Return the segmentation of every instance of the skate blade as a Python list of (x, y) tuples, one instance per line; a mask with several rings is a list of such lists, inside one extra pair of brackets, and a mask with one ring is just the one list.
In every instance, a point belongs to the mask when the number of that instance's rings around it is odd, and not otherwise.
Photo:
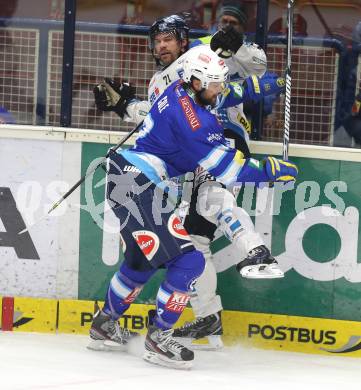
[(193, 361), (178, 361), (169, 359), (157, 353), (150, 351), (145, 351), (143, 355), (143, 359), (149, 363), (162, 366), (175, 369), (187, 370), (191, 369), (193, 365)]
[(224, 345), (222, 339), (220, 335), (213, 335), (202, 338), (203, 339), (183, 338), (175, 337), (176, 340), (188, 348), (192, 350), (202, 350), (215, 351), (220, 350), (222, 349)]
[(98, 351), (118, 351), (123, 352), (127, 351), (128, 347), (127, 344), (120, 344), (107, 340), (91, 340), (87, 347), (87, 349)]
[(245, 278), (252, 279), (268, 279), (283, 278), (284, 276), (284, 272), (277, 266), (279, 265), (271, 264), (258, 264), (260, 265), (255, 265), (247, 266), (241, 269), (240, 272), (241, 276)]

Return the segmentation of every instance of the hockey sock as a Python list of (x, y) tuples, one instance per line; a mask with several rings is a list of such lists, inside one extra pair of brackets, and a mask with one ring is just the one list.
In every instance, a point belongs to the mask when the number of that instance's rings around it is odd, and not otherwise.
[(203, 272), (205, 264), (204, 258), (201, 252), (195, 250), (176, 257), (166, 264), (167, 270), (166, 278), (159, 288), (156, 300), (157, 315), (153, 320), (156, 326), (162, 329), (167, 329), (172, 328), (177, 321), (189, 301), (189, 293), (194, 289), (194, 285), (197, 279)]
[(131, 269), (123, 263), (118, 272), (116, 272), (110, 282), (107, 293), (104, 306), (103, 311), (108, 314), (114, 319), (117, 319), (129, 308), (130, 304), (134, 301), (141, 291), (144, 285), (156, 271), (156, 269), (143, 272), (139, 271), (135, 271)]

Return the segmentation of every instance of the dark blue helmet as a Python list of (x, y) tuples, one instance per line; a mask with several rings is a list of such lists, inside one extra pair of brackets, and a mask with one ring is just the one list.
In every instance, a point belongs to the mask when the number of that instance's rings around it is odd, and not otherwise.
[(154, 56), (154, 44), (155, 36), (161, 33), (165, 33), (174, 34), (177, 40), (186, 40), (187, 42), (185, 49), (186, 50), (188, 49), (189, 33), (189, 28), (184, 18), (178, 15), (170, 15), (170, 16), (156, 20), (150, 28), (149, 33), (149, 48)]

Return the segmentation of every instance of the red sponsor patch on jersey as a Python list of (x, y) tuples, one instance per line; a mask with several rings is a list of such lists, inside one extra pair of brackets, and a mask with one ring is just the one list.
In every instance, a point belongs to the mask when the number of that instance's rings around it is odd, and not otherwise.
[(137, 287), (124, 299), (124, 303), (126, 304), (130, 304), (134, 301), (141, 291), (142, 289), (142, 287)]
[(149, 261), (153, 258), (157, 251), (159, 247), (159, 239), (157, 235), (153, 232), (144, 230), (140, 231), (136, 231), (132, 233), (133, 236), (137, 243), (139, 247), (142, 251), (145, 256)]
[(182, 223), (180, 219), (176, 214), (172, 214), (169, 219), (168, 222), (168, 229), (172, 235), (178, 238), (185, 240), (190, 240), (190, 238)]
[(177, 292), (173, 292), (169, 299), (168, 300), (165, 306), (165, 309), (177, 313), (182, 313), (185, 308), (190, 298), (189, 295), (183, 293)]
[(193, 108), (190, 100), (188, 96), (182, 96), (179, 100), (181, 104), (183, 111), (192, 130), (193, 131), (195, 131), (201, 127), (201, 123), (196, 113)]

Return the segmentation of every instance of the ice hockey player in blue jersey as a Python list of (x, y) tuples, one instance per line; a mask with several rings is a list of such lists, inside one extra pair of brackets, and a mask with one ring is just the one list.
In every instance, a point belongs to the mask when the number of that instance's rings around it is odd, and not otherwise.
[(150, 321), (146, 338), (144, 359), (152, 363), (178, 368), (189, 368), (194, 358), (194, 353), (173, 338), (173, 326), (186, 306), (194, 284), (203, 271), (205, 262), (202, 253), (195, 249), (171, 202), (172, 182), (167, 179), (195, 170), (199, 166), (211, 173), (221, 184), (231, 185), (237, 182), (253, 182), (258, 184), (279, 181), (293, 181), (297, 175), (297, 167), (292, 163), (268, 157), (261, 161), (243, 158), (240, 152), (228, 146), (223, 134), (223, 130), (212, 111), (213, 107), (225, 107), (240, 103), (257, 95), (255, 87), (273, 94), (271, 86), (262, 84), (258, 79), (249, 79), (245, 88), (237, 84), (227, 85), (228, 70), (224, 62), (209, 48), (204, 47), (190, 51), (184, 63), (183, 81), (172, 83), (152, 107), (143, 124), (140, 134), (134, 147), (111, 154), (107, 176), (107, 199), (122, 226), (121, 235), (125, 260), (110, 282), (103, 309), (95, 315), (91, 329), (92, 341), (88, 348), (101, 349), (112, 343), (125, 347), (133, 335), (126, 330), (119, 327), (117, 320), (129, 307), (151, 276), (160, 268), (166, 268), (165, 278), (161, 283), (156, 299), (156, 311)]
[[(184, 225), (195, 247), (202, 252), (206, 260), (206, 265), (204, 271), (195, 284), (190, 299), (196, 320), (174, 330), (174, 336), (181, 337), (184, 342), (206, 337), (209, 344), (202, 344), (202, 348), (217, 349), (223, 347), (221, 313), (223, 309), (221, 299), (216, 293), (218, 271), (227, 269), (235, 265), (243, 278), (282, 278), (284, 273), (273, 258), (262, 237), (254, 228), (253, 222), (247, 213), (237, 205), (234, 195), (225, 188), (221, 187), (208, 172), (199, 167), (195, 172), (187, 174), (178, 214), (182, 216)], [(137, 122), (143, 119), (150, 108), (169, 85), (180, 78), (183, 73), (184, 52), (189, 44), (189, 28), (183, 18), (178, 15), (172, 15), (155, 21), (149, 31), (149, 48), (157, 64), (161, 67), (154, 75), (149, 83), (148, 101), (140, 101), (134, 98), (134, 88), (125, 83), (118, 84), (109, 80), (96, 86), (94, 90), (96, 102), (99, 109), (116, 112), (122, 119)], [(267, 59), (263, 50), (256, 45), (243, 43), (242, 35), (222, 27), (221, 31), (208, 39), (211, 46), (225, 61), (231, 77), (234, 81), (241, 82), (251, 75), (262, 77), (267, 69)], [(235, 106), (217, 110), (217, 117), (225, 131), (230, 128), (236, 135), (236, 148), (240, 150), (245, 158), (250, 156), (248, 145), (248, 134), (250, 127), (243, 111), (243, 103)], [(229, 256), (213, 256), (210, 249), (211, 242), (219, 234), (225, 235), (231, 241)], [(242, 21), (242, 11), (239, 4), (233, 4), (231, 8), (225, 7), (221, 20), (228, 23), (235, 16), (237, 20)], [(282, 79), (268, 78), (268, 82), (262, 81), (266, 85), (270, 83), (277, 85)], [(264, 95), (259, 88), (255, 101)], [(277, 93), (283, 91), (282, 82)], [(198, 207), (198, 204), (207, 204), (207, 207)], [(256, 89), (258, 78), (254, 78)]]

